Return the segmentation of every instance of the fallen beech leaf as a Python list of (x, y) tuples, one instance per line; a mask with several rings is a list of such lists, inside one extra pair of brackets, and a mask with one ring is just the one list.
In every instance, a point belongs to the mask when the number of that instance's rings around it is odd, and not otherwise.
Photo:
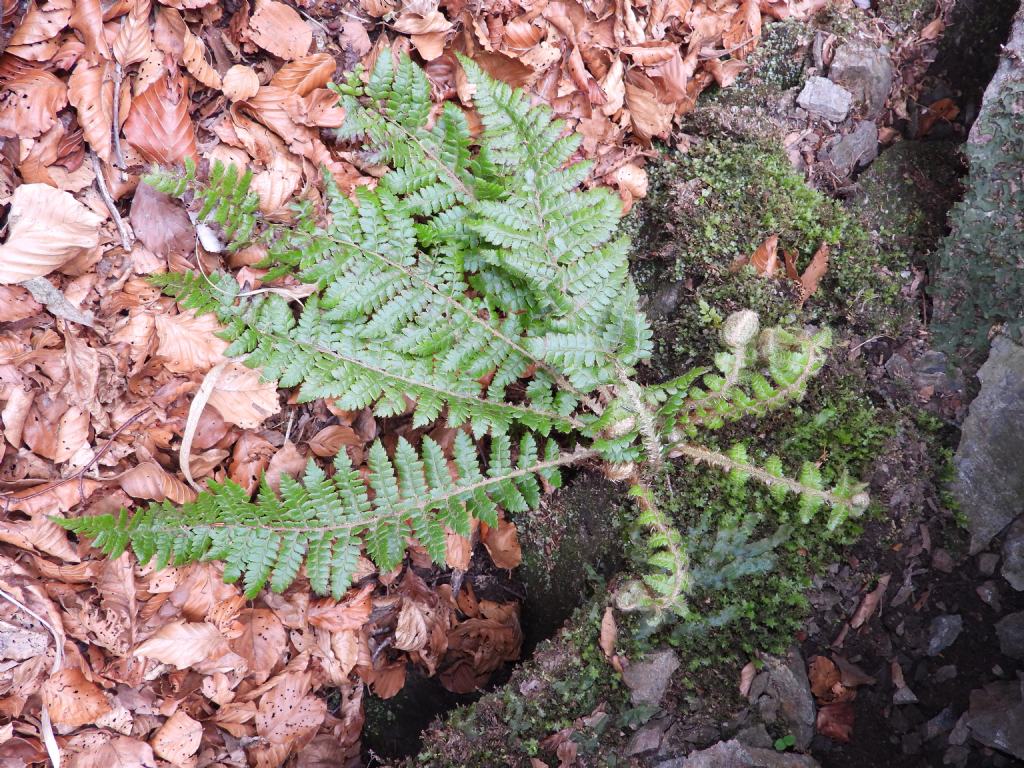
[(134, 738), (122, 736), (117, 737), (99, 744), (76, 754), (70, 764), (71, 768), (140, 768), (151, 768), (157, 764), (153, 751), (149, 744)]
[(393, 28), (400, 33), (411, 35), (420, 35), (430, 33), (440, 33), (447, 32), (452, 29), (452, 23), (436, 8), (426, 13), (422, 14), (411, 11), (404, 12), (393, 22)]
[(659, 90), (651, 79), (636, 70), (632, 70), (627, 73), (625, 85), (625, 104), (629, 110), (634, 132), (641, 141), (647, 142), (653, 137), (663, 138), (667, 136), (671, 126), (675, 111), (673, 105), (663, 103), (656, 97)]
[(956, 103), (950, 98), (945, 98), (937, 101), (930, 105), (925, 107), (918, 126), (917, 136), (922, 137), (928, 134), (939, 121), (951, 122), (959, 115), (960, 110)]
[(190, 74), (200, 83), (210, 88), (220, 89), (222, 84), (221, 77), (206, 60), (206, 49), (201, 39), (186, 29), (183, 44), (182, 63)]
[(441, 56), (444, 51), (447, 33), (443, 32), (428, 32), (430, 33), (417, 34), (411, 35), (410, 39), (413, 45), (422, 58), (427, 62), (432, 61)]
[(308, 621), (313, 626), (322, 628), (332, 632), (336, 632), (348, 630), (359, 630), (368, 620), (372, 609), (371, 596), (373, 584), (365, 586), (358, 592), (351, 594), (341, 601), (321, 600), (314, 603), (310, 606), (308, 613)]
[(110, 712), (111, 707), (100, 688), (94, 683), (88, 680), (79, 668), (63, 668), (58, 673), (47, 678), (40, 692), (51, 719), (55, 724), (75, 727), (94, 722), (98, 718)]
[[(99, 158), (109, 163), (112, 159), (112, 132), (114, 87), (110, 65), (106, 63), (94, 65), (84, 59), (77, 64), (68, 81), (68, 100), (77, 111), (78, 122), (82, 129), (86, 141)], [(130, 96), (126, 87), (122, 92), (121, 116), (126, 114)]]
[(760, 38), (762, 25), (760, 8), (758, 0), (743, 0), (741, 7), (733, 17), (731, 25), (722, 35), (722, 42), (727, 51), (735, 58), (741, 60), (754, 50)]
[(816, 728), (819, 733), (837, 742), (846, 743), (850, 741), (853, 732), (855, 713), (852, 701), (842, 701), (824, 705), (817, 711)]
[(257, 685), (267, 681), (276, 667), (284, 658), (287, 645), (287, 636), (283, 625), (274, 613), (267, 609), (245, 609), (239, 616), (239, 621), (243, 627), (242, 633), (230, 642), (231, 649), (245, 660), (248, 666), (248, 675)]
[(151, 742), (155, 755), (176, 765), (186, 765), (199, 748), (203, 731), (202, 724), (188, 716), (185, 712), (179, 710), (172, 715), (159, 729), (154, 735)]
[(139, 464), (120, 476), (118, 482), (122, 490), (133, 498), (160, 502), (169, 499), (178, 505), (193, 501), (196, 496), (195, 492), (185, 484), (169, 473), (154, 461), (150, 460)]
[(281, 476), (286, 475), (297, 479), (303, 472), (307, 464), (307, 460), (292, 441), (288, 441), (273, 455), (265, 472), (266, 482), (277, 492), (280, 488)]
[(80, 558), (75, 549), (70, 543), (65, 530), (54, 523), (47, 514), (38, 513), (33, 515), (27, 520), (14, 521), (9, 518), (0, 519), (0, 540), (27, 550), (34, 550), (55, 556), (66, 562), (78, 562)]
[(57, 114), (67, 103), (67, 89), (63, 82), (49, 72), (37, 69), (22, 74), (15, 78), (4, 82), (0, 98), (0, 137), (34, 138), (48, 131), (57, 122)]
[(515, 525), (507, 520), (501, 519), (497, 529), (488, 527), (482, 538), (483, 543), (491, 557), (497, 567), (509, 569), (517, 567), (522, 562), (522, 554)]
[(382, 699), (388, 699), (396, 695), (404, 686), (406, 678), (406, 664), (402, 662), (385, 666), (373, 672), (371, 685), (375, 694)]
[(884, 574), (879, 578), (878, 583), (875, 589), (864, 597), (854, 615), (850, 621), (850, 627), (856, 629), (863, 625), (876, 611), (891, 579), (891, 574)]
[(110, 58), (110, 50), (103, 32), (103, 15), (100, 0), (75, 0), (69, 22), (72, 28), (79, 32), (85, 43), (85, 58), (96, 63)]
[(425, 612), (422, 605), (413, 600), (403, 599), (397, 622), (395, 632), (394, 647), (400, 650), (411, 651), (419, 651), (425, 647), (429, 638), (429, 629)]
[[(29, 292), (21, 286), (11, 285), (0, 285), (0, 322), (12, 322), (36, 315), (43, 309), (40, 304), (34, 300)], [(11, 443), (17, 445), (16, 441)]]
[(812, 258), (811, 262), (800, 277), (800, 298), (799, 302), (801, 306), (817, 291), (820, 281), (826, 273), (828, 268), (830, 251), (828, 244), (823, 242)]
[(138, 151), (144, 160), (164, 165), (177, 165), (187, 157), (198, 159), (194, 127), (189, 113), (190, 103), (184, 78), (178, 74), (168, 71), (133, 100), (130, 113), (123, 127), (125, 139)]
[(318, 432), (308, 443), (309, 448), (319, 457), (335, 457), (344, 446), (350, 446), (363, 445), (365, 441), (361, 439), (351, 427), (343, 425), (331, 425)]
[(750, 259), (750, 263), (754, 268), (758, 274), (767, 277), (773, 277), (779, 265), (778, 254), (778, 235), (771, 235), (755, 250)]
[(196, 240), (196, 229), (184, 207), (179, 200), (161, 192), (144, 183), (139, 183), (133, 196), (129, 218), (133, 231), (140, 242), (147, 248), (158, 256), (182, 255), (192, 253)]
[(147, 657), (183, 669), (190, 667), (204, 660), (218, 657), (229, 650), (227, 641), (215, 625), (207, 622), (198, 622), (192, 623), (179, 620), (164, 625), (135, 649), (134, 655)]
[(114, 59), (124, 67), (130, 66), (144, 61), (149, 57), (154, 49), (153, 40), (150, 29), (150, 0), (134, 0), (130, 11), (122, 18), (118, 33), (112, 45), (112, 52)]
[(250, 41), (277, 57), (287, 60), (292, 60), (303, 56), (308, 52), (312, 42), (312, 31), (293, 8), (275, 0), (256, 0), (255, 12), (249, 21), (248, 37)]
[(260, 372), (239, 363), (230, 363), (223, 371), (207, 403), (216, 408), (226, 422), (248, 429), (255, 429), (268, 417), (279, 412), (281, 407), (277, 392), (276, 382), (270, 381), (261, 381)]
[(246, 431), (235, 444), (229, 469), (229, 477), (252, 494), (258, 486), (260, 478), (267, 467), (274, 451), (273, 445), (268, 441), (254, 433)]
[(873, 685), (877, 682), (875, 677), (869, 675), (856, 665), (839, 655), (833, 654), (832, 658), (841, 673), (841, 681), (844, 687), (854, 688), (864, 685)]
[(279, 152), (274, 155), (267, 169), (254, 175), (250, 189), (260, 198), (260, 212), (269, 215), (278, 215), (286, 213), (293, 202), (303, 176), (302, 164), (296, 157), (287, 152)]
[(203, 372), (226, 359), (222, 353), (228, 348), (228, 343), (214, 335), (220, 328), (212, 314), (207, 314), (197, 317), (191, 310), (175, 315), (157, 314), (154, 319), (158, 342), (156, 354), (164, 359), (168, 370), (177, 373)]
[(599, 646), (607, 659), (611, 659), (615, 652), (615, 648), (617, 637), (617, 627), (613, 610), (610, 606), (605, 609), (602, 619), (599, 637)]
[(244, 100), (256, 95), (260, 87), (260, 82), (257, 73), (250, 67), (242, 65), (233, 65), (225, 74), (223, 78), (221, 88), (224, 94), (232, 101)]
[(337, 65), (333, 57), (325, 53), (317, 53), (297, 59), (282, 66), (273, 77), (269, 84), (288, 90), (303, 96), (318, 88), (323, 87), (330, 82), (335, 72)]
[(840, 674), (835, 664), (825, 656), (813, 656), (809, 662), (808, 676), (812, 692), (817, 699), (824, 702), (831, 701), (834, 697), (834, 687), (840, 683)]
[(945, 28), (945, 23), (941, 17), (937, 17), (920, 30), (919, 37), (923, 40), (932, 40), (936, 39), (941, 35)]
[(285, 759), (291, 751), (302, 747), (313, 737), (327, 715), (326, 701), (309, 694), (311, 677), (309, 672), (293, 672), (283, 676), (276, 686), (262, 696), (255, 720), (257, 734), (262, 738), (260, 744), (252, 750), (256, 768), (276, 768), (284, 763)]
[(757, 667), (754, 662), (749, 662), (741, 669), (739, 688), (739, 694), (746, 699), (749, 695), (753, 681), (757, 674)]
[(14, 31), (7, 42), (7, 47), (28, 45), (49, 40), (57, 36), (70, 22), (72, 14), (73, 0), (52, 0), (41, 5), (34, 2), (30, 2), (26, 13), (21, 22)]

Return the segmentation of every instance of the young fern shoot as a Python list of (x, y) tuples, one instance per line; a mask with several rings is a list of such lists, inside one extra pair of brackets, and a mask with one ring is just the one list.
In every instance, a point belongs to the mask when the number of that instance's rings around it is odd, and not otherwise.
[[(538, 507), (543, 489), (558, 486), (560, 467), (601, 460), (617, 475), (639, 481), (676, 456), (769, 485), (778, 495), (799, 494), (806, 524), (826, 505), (831, 529), (867, 506), (861, 487), (846, 480), (827, 490), (812, 466), (790, 479), (776, 458), (756, 467), (740, 446), (721, 453), (702, 444), (700, 435), (739, 418), (758, 416), (800, 398), (823, 363), (828, 333), (759, 332), (756, 314), (743, 312), (727, 321), (716, 372), (702, 367), (661, 385), (640, 386), (635, 368), (651, 354), (651, 334), (628, 269), (629, 240), (616, 234), (622, 206), (606, 188), (580, 189), (590, 166), (572, 160), (580, 140), (544, 107), (530, 107), (527, 97), (462, 59), (484, 130), (473, 138), (462, 110), (450, 103), (434, 111), (428, 79), (410, 59), (383, 54), (367, 78), (358, 69), (336, 88), (347, 115), (340, 137), (362, 143), (374, 162), (391, 167), (374, 188), (359, 187), (346, 194), (326, 175), (326, 222), (306, 203), (296, 205), (296, 222), (285, 226), (260, 220), (249, 174), (215, 164), (204, 182), (190, 163), (183, 173), (156, 171), (146, 181), (162, 191), (183, 197), (237, 249), (257, 239), (266, 246), (267, 281), (289, 274), (313, 289), (298, 309), (278, 293), (242, 292), (230, 274), (170, 273), (153, 281), (185, 307), (217, 315), (229, 348), (282, 387), (298, 387), (300, 401), (331, 397), (343, 409), (371, 408), (382, 417), (411, 413), (414, 428), (442, 422), (459, 429), (450, 453), (425, 436), (416, 447), (402, 439), (391, 456), (378, 441), (369, 451), (367, 480), (340, 455), (330, 476), (311, 462), (301, 483), (283, 478), (279, 495), (263, 484), (255, 501), (231, 481), (212, 485), (189, 505), (157, 504), (129, 513), (56, 521), (115, 556), (130, 545), (143, 563), (154, 558), (158, 566), (214, 559), (225, 561), (225, 580), (242, 580), (250, 598), (265, 586), (282, 591), (304, 570), (315, 592), (340, 596), (349, 586), (356, 558), (362, 550), (384, 571), (400, 563), (410, 540), (443, 562), (445, 528), (466, 533), (472, 517), (496, 525), (498, 508), (519, 513)], [(650, 605), (687, 616), (687, 567), (679, 533), (640, 490), (641, 519), (654, 533), (647, 587)]]

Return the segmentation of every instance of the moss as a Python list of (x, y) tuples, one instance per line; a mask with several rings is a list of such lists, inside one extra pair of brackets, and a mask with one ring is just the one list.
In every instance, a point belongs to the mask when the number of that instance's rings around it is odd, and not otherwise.
[[(659, 344), (654, 376), (660, 378), (688, 364), (712, 345), (716, 331), (713, 310), (722, 316), (742, 307), (760, 312), (764, 323), (812, 323), (885, 332), (898, 326), (901, 319), (897, 271), (900, 254), (880, 249), (865, 229), (841, 205), (810, 188), (792, 168), (778, 144), (760, 140), (738, 141), (706, 140), (684, 155), (666, 155), (651, 170), (651, 201), (632, 213), (626, 225), (636, 239), (634, 273), (641, 290), (652, 297), (645, 309), (655, 322)], [(822, 242), (831, 246), (831, 263), (817, 294), (798, 312), (795, 289), (791, 281), (758, 277), (750, 267), (736, 269), (737, 258), (748, 257), (770, 235), (779, 235), (779, 247), (796, 253), (798, 269), (803, 270)]]

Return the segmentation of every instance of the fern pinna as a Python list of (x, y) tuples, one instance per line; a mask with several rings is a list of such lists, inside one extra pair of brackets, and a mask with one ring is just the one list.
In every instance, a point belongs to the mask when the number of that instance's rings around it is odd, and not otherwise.
[[(498, 506), (514, 513), (538, 506), (541, 479), (549, 487), (559, 485), (559, 467), (601, 458), (614, 476), (642, 479), (669, 458), (682, 457), (801, 496), (806, 522), (824, 504), (831, 506), (831, 528), (867, 504), (859, 487), (847, 482), (826, 490), (811, 467), (789, 480), (775, 458), (758, 467), (738, 448), (719, 453), (694, 441), (700, 433), (745, 416), (755, 416), (803, 396), (807, 382), (821, 367), (828, 334), (759, 333), (754, 313), (740, 313), (727, 321), (716, 371), (700, 368), (670, 382), (644, 388), (634, 381), (635, 366), (651, 354), (651, 335), (628, 270), (629, 240), (615, 234), (622, 206), (605, 188), (580, 189), (590, 166), (572, 159), (580, 140), (544, 107), (531, 107), (524, 94), (488, 77), (470, 60), (462, 59), (485, 130), (473, 138), (462, 110), (449, 102), (435, 111), (427, 78), (408, 58), (384, 54), (367, 79), (358, 70), (336, 88), (347, 115), (340, 138), (362, 143), (367, 163), (391, 167), (373, 188), (359, 186), (349, 198), (326, 176), (326, 224), (307, 202), (296, 206), (296, 221), (288, 226), (260, 221), (248, 175), (215, 164), (204, 184), (190, 163), (183, 174), (155, 173), (146, 180), (164, 192), (191, 197), (200, 219), (217, 225), (235, 249), (258, 238), (267, 248), (267, 281), (290, 274), (314, 288), (299, 308), (274, 291), (242, 292), (233, 276), (174, 273), (153, 280), (186, 307), (217, 314), (230, 349), (284, 387), (300, 387), (300, 399), (334, 398), (339, 407), (353, 410), (371, 406), (380, 417), (412, 413), (416, 428), (442, 419), (459, 430), (450, 456), (425, 436), (417, 449), (402, 439), (391, 457), (379, 442), (369, 452), (367, 481), (340, 456), (330, 477), (312, 464), (301, 483), (283, 478), (280, 495), (263, 486), (254, 502), (234, 483), (215, 484), (184, 508), (156, 504), (135, 513), (58, 521), (114, 555), (131, 545), (141, 560), (180, 564), (200, 559), (224, 559), (227, 580), (243, 579), (249, 596), (268, 584), (279, 591), (293, 581), (303, 566), (314, 591), (339, 595), (347, 588), (360, 550), (384, 570), (398, 564), (410, 539), (443, 561), (445, 527), (466, 533), (471, 515), (494, 524)], [(651, 528), (650, 605), (686, 615), (686, 565), (678, 534), (648, 503), (640, 519)], [(488, 460), (482, 462), (476, 443), (489, 443)]]

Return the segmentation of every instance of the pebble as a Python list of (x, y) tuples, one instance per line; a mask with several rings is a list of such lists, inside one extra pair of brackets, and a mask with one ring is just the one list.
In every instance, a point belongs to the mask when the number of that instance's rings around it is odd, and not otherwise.
[(834, 123), (843, 122), (849, 114), (853, 103), (853, 95), (847, 90), (824, 77), (809, 77), (797, 99), (798, 105), (812, 115), (819, 117)]
[(997, 613), (1001, 613), (1001, 605), (998, 590), (994, 582), (987, 581), (976, 587), (976, 592), (981, 600), (992, 608)]
[(952, 706), (947, 706), (939, 713), (926, 722), (922, 729), (922, 736), (925, 741), (929, 741), (951, 730), (957, 724), (958, 718)]
[(1024, 611), (1008, 614), (995, 625), (1001, 652), (1005, 655), (1018, 660), (1024, 660)]
[(956, 665), (950, 664), (938, 668), (932, 677), (933, 682), (939, 684), (955, 679), (958, 673)]
[(999, 554), (988, 552), (983, 552), (978, 557), (978, 569), (981, 574), (985, 576), (991, 576), (994, 574), (1000, 558)]
[(944, 614), (935, 617), (930, 624), (928, 645), (927, 652), (929, 656), (937, 656), (955, 643), (963, 628), (963, 618), (957, 614)]
[(941, 548), (936, 548), (932, 554), (932, 568), (941, 572), (949, 574), (954, 570), (955, 564), (952, 557), (948, 551)]

